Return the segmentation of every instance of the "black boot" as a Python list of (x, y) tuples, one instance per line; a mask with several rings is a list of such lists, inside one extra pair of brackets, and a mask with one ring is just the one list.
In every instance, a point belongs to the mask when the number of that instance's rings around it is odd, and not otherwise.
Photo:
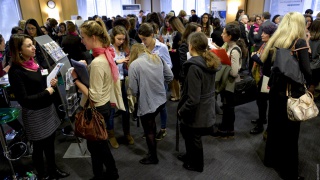
[(257, 134), (262, 133), (264, 129), (263, 125), (256, 125), (252, 130), (251, 128), (250, 134)]

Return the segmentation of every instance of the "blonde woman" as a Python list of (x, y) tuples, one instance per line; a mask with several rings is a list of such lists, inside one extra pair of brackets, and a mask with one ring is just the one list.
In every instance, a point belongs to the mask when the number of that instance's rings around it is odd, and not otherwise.
[(134, 44), (131, 48), (129, 70), (129, 87), (132, 91), (133, 95), (138, 98), (138, 112), (137, 112), (140, 117), (146, 138), (147, 143), (149, 152), (147, 156), (139, 161), (142, 164), (157, 164), (159, 160), (158, 161), (156, 146), (156, 127), (155, 118), (160, 111), (160, 110), (164, 108), (166, 101), (166, 90), (164, 84), (165, 82), (169, 82), (173, 79), (173, 75), (169, 67), (164, 60), (160, 59), (158, 55), (151, 53), (144, 45), (140, 44)]
[[(284, 180), (303, 179), (298, 174), (298, 143), (300, 127), (300, 122), (295, 122), (288, 119), (287, 110), (287, 101), (288, 97), (286, 95), (287, 84), (291, 84), (291, 93), (294, 98), (299, 97), (305, 93), (304, 86), (288, 79), (283, 74), (272, 71), (269, 82), (270, 90), (269, 94), (268, 133), (266, 144), (264, 162), (266, 166), (273, 167)], [(275, 32), (268, 42), (261, 57), (261, 61), (265, 62), (268, 56), (272, 56), (275, 47), (284, 48), (290, 48), (295, 44), (295, 49), (306, 47), (305, 20), (303, 15), (297, 12), (292, 12), (285, 15)], [(299, 60), (300, 69), (303, 74), (308, 86), (311, 82), (311, 72), (307, 48), (298, 51), (297, 56)]]
[[(90, 95), (90, 98), (94, 103), (98, 112), (100, 112), (103, 116), (105, 121), (109, 120), (111, 107), (110, 101), (112, 86), (119, 79), (119, 73), (116, 65), (114, 61), (114, 50), (110, 46), (110, 39), (105, 27), (104, 23), (100, 18), (96, 21), (88, 21), (82, 24), (80, 27), (82, 42), (85, 45), (87, 50), (92, 50), (92, 54), (94, 58), (88, 67), (90, 78), (90, 84), (88, 89), (79, 79), (74, 70), (72, 73), (73, 80), (76, 85), (83, 94), (82, 105)], [(118, 179), (119, 177), (114, 158), (109, 148), (107, 140), (95, 141), (86, 140), (88, 149), (91, 154), (92, 166), (94, 177), (93, 179)], [(103, 171), (103, 165), (106, 165), (106, 175)]]

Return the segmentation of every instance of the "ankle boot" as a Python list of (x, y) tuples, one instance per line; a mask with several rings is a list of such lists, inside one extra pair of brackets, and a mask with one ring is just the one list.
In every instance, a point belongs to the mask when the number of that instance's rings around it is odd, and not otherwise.
[(125, 137), (129, 145), (133, 145), (134, 144), (134, 140), (132, 136), (130, 134), (126, 134), (128, 135), (125, 135)]
[(114, 130), (112, 129), (113, 130), (108, 130), (108, 138), (110, 143), (112, 147), (116, 149), (119, 148), (119, 145), (114, 135)]

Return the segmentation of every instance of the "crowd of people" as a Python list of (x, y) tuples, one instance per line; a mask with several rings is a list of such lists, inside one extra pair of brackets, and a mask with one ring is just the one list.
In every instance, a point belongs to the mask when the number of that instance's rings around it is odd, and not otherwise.
[[(257, 97), (256, 101), (259, 112), (259, 118), (251, 121), (256, 126), (248, 132), (254, 135), (263, 133), (266, 143), (264, 164), (275, 169), (284, 180), (303, 179), (298, 173), (298, 143), (300, 123), (288, 119), (286, 108), (287, 99), (286, 92), (287, 83), (291, 84), (292, 96), (297, 97), (304, 93), (304, 86), (288, 79), (283, 75), (272, 71), (275, 52), (275, 47), (300, 49), (297, 54), (300, 68), (306, 81), (306, 85), (312, 93), (319, 82), (319, 70), (310, 66), (310, 60), (319, 60), (320, 34), (320, 13), (314, 21), (311, 10), (306, 10), (305, 15), (295, 12), (272, 16), (268, 11), (250, 18), (242, 9), (237, 12), (235, 21), (227, 23), (223, 28), (219, 19), (206, 12), (199, 18), (195, 10), (191, 10), (191, 17), (187, 19), (186, 12), (182, 9), (176, 17), (174, 12), (149, 13), (145, 16), (142, 9), (138, 15), (117, 16), (112, 18), (92, 16), (79, 27), (71, 21), (58, 23), (55, 19), (49, 18), (44, 26), (40, 26), (35, 19), (20, 21), (19, 26), (12, 28), (12, 35), (6, 46), (2, 36), (0, 34), (1, 67), (1, 75), (8, 73), (11, 87), (22, 109), (22, 119), (28, 139), (32, 141), (34, 150), (32, 158), (39, 179), (66, 177), (70, 175), (56, 167), (54, 148), (55, 132), (61, 123), (54, 102), (56, 92), (57, 78), (51, 81), (51, 87), (47, 87), (45, 74), (40, 70), (53, 68), (54, 62), (33, 38), (47, 34), (63, 48), (69, 59), (73, 59), (84, 63), (88, 68), (90, 79), (89, 87), (83, 84), (74, 70), (71, 74), (74, 83), (82, 94), (82, 102), (89, 98), (93, 101), (97, 109), (103, 116), (107, 126), (108, 140), (94, 141), (87, 140), (87, 145), (91, 155), (94, 179), (118, 179), (119, 176), (115, 161), (108, 145), (116, 149), (119, 145), (115, 137), (114, 116), (121, 114), (123, 132), (128, 145), (134, 145), (134, 140), (130, 133), (130, 109), (134, 109), (133, 118), (141, 120), (148, 149), (148, 154), (138, 162), (142, 164), (158, 164), (157, 141), (162, 140), (167, 134), (167, 92), (171, 92), (170, 100), (178, 103), (176, 114), (180, 124), (180, 131), (185, 141), (185, 154), (178, 155), (178, 159), (183, 161), (183, 167), (188, 170), (202, 172), (204, 167), (204, 157), (201, 136), (211, 135), (216, 138), (227, 139), (235, 137), (235, 84), (241, 80), (240, 73), (247, 73), (255, 79), (257, 87)], [(209, 50), (209, 45), (218, 48), (224, 48), (230, 60), (230, 65), (221, 63), (219, 57)], [(223, 103), (222, 122), (215, 131), (217, 105), (216, 98), (220, 94)], [(116, 107), (111, 101), (114, 88), (122, 90), (118, 98), (123, 102), (125, 108), (116, 112)], [(263, 76), (269, 77), (270, 93), (261, 92)], [(217, 78), (224, 78), (224, 86), (218, 95), (215, 90)], [(157, 134), (155, 117), (160, 113), (161, 127)], [(129, 103), (129, 94), (137, 98), (135, 104)], [(46, 157), (48, 166), (44, 166), (43, 153)], [(212, 38), (212, 44), (208, 44), (208, 38)], [(268, 124), (265, 132), (263, 124)], [(102, 166), (106, 167), (105, 174)]]

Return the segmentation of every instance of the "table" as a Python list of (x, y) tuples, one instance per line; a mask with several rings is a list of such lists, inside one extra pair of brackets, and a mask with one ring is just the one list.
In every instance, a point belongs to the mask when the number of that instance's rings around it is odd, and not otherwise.
[(0, 133), (0, 137), (1, 145), (3, 149), (5, 157), (9, 160), (8, 161), (12, 174), (12, 177), (14, 180), (17, 179), (14, 171), (13, 165), (12, 165), (9, 153), (7, 146), (6, 139), (5, 141), (4, 133), (3, 129), (2, 124), (5, 124), (12, 121), (16, 120), (20, 113), (20, 110), (16, 108), (0, 108), (0, 126), (1, 128)]

